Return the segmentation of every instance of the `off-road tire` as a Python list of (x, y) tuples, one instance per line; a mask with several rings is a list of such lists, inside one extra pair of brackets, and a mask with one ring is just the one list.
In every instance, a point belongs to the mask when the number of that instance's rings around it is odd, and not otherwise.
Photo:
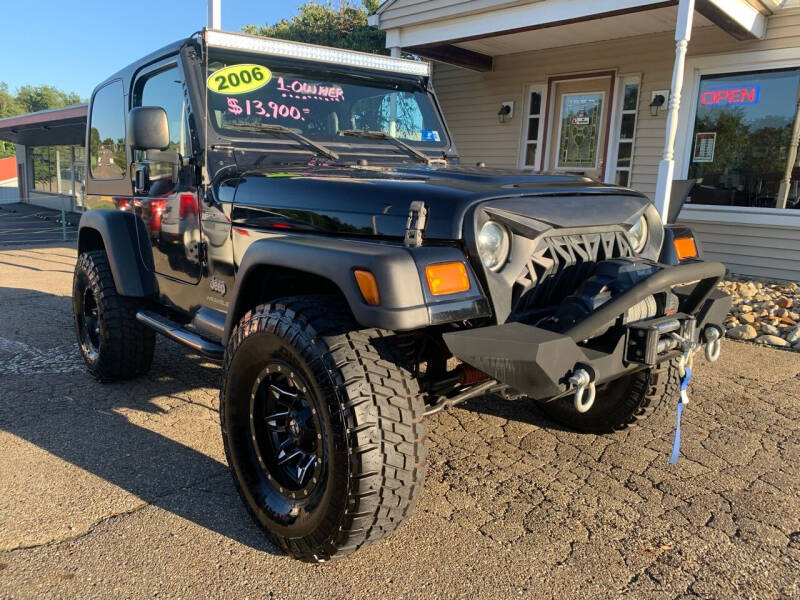
[[(135, 315), (140, 306), (140, 300), (119, 295), (116, 290), (110, 266), (105, 251), (97, 250), (80, 254), (74, 271), (73, 290), (73, 312), (79, 347), (88, 370), (93, 377), (103, 383), (130, 379), (146, 373), (152, 365), (155, 345), (155, 332), (137, 321)], [(82, 327), (85, 303), (95, 302), (97, 327), (96, 346), (90, 343)]]
[[(405, 367), (391, 331), (359, 328), (346, 305), (334, 296), (287, 297), (256, 307), (243, 316), (231, 334), (224, 359), (220, 403), (220, 419), (225, 452), (237, 490), (254, 521), (280, 547), (294, 557), (312, 563), (342, 557), (393, 532), (413, 511), (423, 486), (426, 469), (424, 405), (416, 381)], [(249, 423), (259, 423), (254, 415), (257, 387), (273, 364), (285, 365), (296, 373), (297, 388), (309, 387), (308, 402), (316, 408), (322, 452), (326, 452), (318, 483), (308, 485), (307, 497), (295, 501), (276, 481), (275, 467), (266, 466), (256, 451), (259, 443)]]
[(580, 413), (575, 409), (571, 395), (540, 405), (541, 409), (550, 419), (567, 427), (587, 433), (608, 433), (625, 428), (643, 420), (651, 414), (666, 400), (676, 399), (679, 389), (678, 365), (673, 361), (657, 368), (643, 370), (620, 378), (597, 388), (595, 402), (586, 413)]

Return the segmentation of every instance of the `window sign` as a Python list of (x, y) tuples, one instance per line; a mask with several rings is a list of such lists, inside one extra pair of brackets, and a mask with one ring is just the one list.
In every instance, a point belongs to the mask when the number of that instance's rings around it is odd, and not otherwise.
[(597, 167), (598, 147), (604, 96), (601, 92), (563, 94), (560, 118), (559, 143), (556, 168), (572, 168), (591, 169)]
[(716, 132), (698, 132), (695, 136), (693, 155), (692, 161), (696, 163), (708, 163), (713, 162), (716, 139)]
[(701, 104), (706, 106), (721, 105), (735, 105), (758, 104), (760, 95), (760, 85), (753, 85), (749, 86), (739, 86), (709, 89), (702, 93), (700, 99)]

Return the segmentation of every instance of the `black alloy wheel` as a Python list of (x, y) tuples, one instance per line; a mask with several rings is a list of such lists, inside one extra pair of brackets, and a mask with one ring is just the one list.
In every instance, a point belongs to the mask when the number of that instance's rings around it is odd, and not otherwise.
[(86, 287), (83, 292), (82, 302), (80, 304), (80, 309), (76, 314), (76, 318), (78, 322), (78, 333), (81, 349), (85, 354), (89, 360), (96, 360), (100, 347), (100, 330), (99, 311), (94, 293), (91, 287)]
[(316, 404), (311, 398), (312, 390), (301, 374), (288, 364), (278, 361), (269, 363), (259, 374), (253, 386), (250, 401), (250, 428), (255, 456), (268, 479), (277, 484), (279, 492), (292, 500), (303, 499), (309, 496), (319, 482), (327, 456), (323, 443), (322, 425), (317, 414)]

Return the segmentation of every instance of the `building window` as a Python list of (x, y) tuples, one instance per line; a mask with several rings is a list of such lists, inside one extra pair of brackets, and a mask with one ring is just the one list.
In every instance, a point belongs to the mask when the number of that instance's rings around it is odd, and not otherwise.
[(636, 129), (640, 90), (639, 77), (634, 78), (623, 78), (622, 103), (620, 114), (620, 119), (617, 134), (616, 160), (614, 170), (614, 181), (616, 185), (630, 187), (632, 178), (633, 151)]
[(31, 149), (33, 184), (33, 191), (49, 193), (59, 193), (70, 197), (75, 192), (76, 206), (82, 206), (85, 195), (84, 187), (85, 183), (85, 148), (81, 146), (38, 146)]
[(56, 172), (54, 151), (54, 147), (34, 147), (31, 151), (33, 179), (33, 190), (43, 192), (48, 192), (57, 191), (53, 189), (56, 176)]
[(797, 146), (792, 144), (792, 131), (795, 121), (800, 118), (797, 101), (800, 90), (800, 68), (702, 76), (700, 83), (695, 122), (689, 146), (689, 178), (703, 180), (692, 193), (690, 203), (695, 204), (775, 208), (800, 208), (800, 171), (797, 164)]
[(529, 90), (528, 104), (528, 108), (526, 117), (523, 121), (523, 140), (524, 138), (521, 166), (525, 168), (538, 169), (540, 164), (540, 150), (541, 142), (540, 138), (542, 131), (541, 122), (543, 106), (543, 98), (544, 86), (531, 86)]
[(93, 179), (123, 179), (127, 169), (127, 163), (125, 143), (125, 111), (123, 97), (123, 86), (119, 80), (108, 84), (99, 90), (95, 95), (92, 102), (89, 146), (91, 175)]

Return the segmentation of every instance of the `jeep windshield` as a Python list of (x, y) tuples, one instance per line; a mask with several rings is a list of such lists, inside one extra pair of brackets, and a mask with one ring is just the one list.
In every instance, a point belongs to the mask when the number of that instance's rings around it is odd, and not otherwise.
[[(330, 67), (323, 63), (310, 63), (256, 54), (210, 50), (207, 77), (209, 115), (212, 125), (220, 134), (234, 138), (274, 139), (268, 128), (259, 126), (266, 124), (280, 125), (312, 140), (322, 142), (327, 146), (340, 144), (351, 146), (374, 143), (381, 138), (373, 134), (380, 132), (423, 150), (444, 149), (447, 145), (446, 134), (430, 95), (419, 80), (390, 74), (384, 76)], [(353, 135), (354, 130), (368, 132), (374, 135)]]

